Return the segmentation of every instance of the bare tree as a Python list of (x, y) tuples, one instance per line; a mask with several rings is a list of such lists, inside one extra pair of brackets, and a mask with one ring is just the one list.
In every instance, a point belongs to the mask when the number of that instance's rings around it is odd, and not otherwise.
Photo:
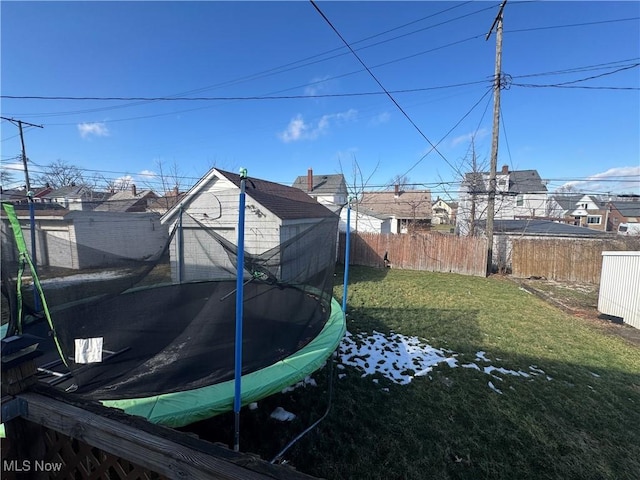
[(131, 186), (133, 179), (127, 175), (127, 176), (116, 178), (118, 179), (110, 179), (103, 176), (101, 179), (103, 185), (108, 192), (118, 192), (128, 190)]
[(44, 167), (43, 172), (35, 177), (35, 182), (39, 183), (43, 185), (47, 184), (51, 187), (55, 189), (61, 188), (67, 186), (90, 186), (82, 171), (79, 167), (70, 164), (63, 160), (59, 159)]
[(0, 168), (0, 184), (4, 189), (8, 185), (14, 182), (14, 177), (13, 173), (4, 168)]
[(415, 186), (411, 182), (410, 178), (405, 174), (397, 174), (389, 181), (388, 189), (393, 189), (396, 185), (402, 190), (414, 190)]
[(460, 221), (457, 233), (475, 237), (478, 233), (476, 228), (478, 220), (485, 217), (487, 208), (485, 179), (483, 174), (486, 170), (487, 166), (486, 160), (479, 160), (475, 147), (475, 139), (472, 138), (467, 152), (463, 158), (457, 171), (465, 172), (460, 180), (461, 189), (460, 193), (457, 219)]
[[(358, 232), (358, 212), (359, 202), (366, 188), (379, 166), (379, 161), (373, 170), (366, 179), (365, 179), (361, 168), (354, 153), (352, 156), (351, 175), (350, 179), (345, 179), (347, 187), (348, 195), (351, 198), (355, 200), (356, 214), (355, 227), (355, 231)], [(344, 177), (344, 171), (341, 162), (339, 158), (340, 170)]]

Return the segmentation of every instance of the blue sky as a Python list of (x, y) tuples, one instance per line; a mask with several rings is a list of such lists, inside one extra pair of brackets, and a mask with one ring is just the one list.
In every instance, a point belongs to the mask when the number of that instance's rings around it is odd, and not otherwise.
[[(406, 175), (417, 188), (431, 188), (434, 197), (454, 195), (460, 172), (470, 170), (465, 159), (473, 135), (479, 161), (487, 166), (490, 158), (493, 102), (490, 90), (495, 66), (495, 34), (484, 40), (498, 11), (500, 1), (444, 2), (421, 1), (401, 2), (317, 2), (331, 26), (308, 1), (271, 2), (23, 2), (1, 2), (1, 115), (43, 126), (25, 129), (25, 144), (33, 176), (49, 163), (61, 160), (109, 179), (129, 177), (139, 184), (158, 182), (140, 175), (176, 166), (188, 187), (214, 166), (233, 172), (244, 166), (252, 176), (290, 185), (311, 166), (316, 174), (344, 173), (348, 181), (366, 182), (371, 189), (379, 189), (398, 175)], [(582, 192), (640, 193), (640, 2), (519, 1), (510, 0), (505, 7), (502, 70), (509, 80), (501, 95), (501, 122), (498, 166), (507, 165), (512, 169), (536, 169), (553, 190), (569, 182)], [(16, 170), (21, 145), (15, 124), (1, 122), (2, 167)], [(139, 98), (145, 100), (90, 100), (96, 98)], [(74, 97), (78, 100), (25, 97)], [(355, 161), (362, 174), (354, 178)], [(24, 172), (11, 170), (19, 181)]]

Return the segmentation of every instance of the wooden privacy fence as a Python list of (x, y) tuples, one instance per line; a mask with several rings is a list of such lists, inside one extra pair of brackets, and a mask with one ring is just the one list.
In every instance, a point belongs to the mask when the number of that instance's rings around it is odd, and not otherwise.
[[(385, 266), (384, 260), (386, 255), (390, 265), (394, 268), (442, 272), (448, 272), (479, 276), (484, 276), (486, 272), (487, 244), (486, 239), (474, 237), (461, 237), (436, 233), (414, 234), (400, 234), (351, 233), (350, 240), (350, 264), (377, 267)], [(339, 261), (344, 264), (346, 233), (340, 232)]]
[(623, 239), (588, 240), (568, 239), (521, 239), (513, 239), (511, 260), (512, 268), (512, 275), (519, 278), (540, 277), (555, 280), (599, 284), (602, 266), (602, 251), (611, 251), (637, 250), (640, 239), (629, 238)]

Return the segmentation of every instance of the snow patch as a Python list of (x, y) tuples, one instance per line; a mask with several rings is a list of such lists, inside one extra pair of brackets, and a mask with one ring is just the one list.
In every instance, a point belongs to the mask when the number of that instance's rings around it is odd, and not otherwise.
[(277, 407), (271, 414), (270, 417), (276, 420), (285, 422), (294, 420), (296, 417), (296, 415), (292, 413), (287, 411), (281, 407)]
[[(355, 334), (347, 332), (338, 349), (338, 369), (344, 370), (346, 366), (356, 367), (363, 377), (377, 373), (397, 384), (406, 385), (418, 377), (427, 376), (430, 380), (434, 379), (429, 373), (440, 364), (446, 364), (451, 368), (460, 367), (479, 371), (503, 382), (505, 375), (530, 379), (540, 375), (545, 376), (548, 381), (553, 379), (535, 365), (529, 366), (528, 371), (507, 369), (503, 367), (491, 365), (480, 367), (476, 362), (490, 362), (485, 351), (478, 351), (475, 355), (475, 362), (461, 363), (458, 358), (461, 355), (449, 349), (437, 349), (427, 344), (426, 340), (413, 336), (407, 336), (392, 332), (388, 335), (375, 331), (371, 335), (363, 332)], [(489, 387), (502, 394), (490, 381)], [(341, 372), (337, 378), (342, 379), (347, 375)], [(378, 379), (373, 379), (374, 383), (379, 384)]]

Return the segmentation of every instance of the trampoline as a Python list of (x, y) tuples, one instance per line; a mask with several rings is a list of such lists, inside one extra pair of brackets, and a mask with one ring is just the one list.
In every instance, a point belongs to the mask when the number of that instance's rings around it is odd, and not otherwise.
[[(129, 259), (120, 255), (91, 252), (91, 258), (102, 256), (110, 269), (121, 268), (122, 275), (107, 279), (98, 275), (96, 281), (64, 282), (74, 275), (39, 282), (35, 274), (33, 290), (42, 289), (43, 309), (38, 312), (36, 296), (26, 289), (17, 288), (22, 279), (3, 276), (3, 289), (13, 317), (3, 328), (3, 335), (27, 333), (41, 338), (40, 348), (44, 353), (38, 360), (41, 379), (71, 394), (94, 400), (166, 426), (179, 427), (233, 410), (237, 376), (235, 327), (239, 284), (234, 269), (242, 261), (242, 319), (241, 404), (246, 405), (276, 393), (301, 380), (321, 367), (338, 346), (346, 330), (344, 313), (332, 295), (338, 217), (327, 210), (328, 214), (298, 229), (296, 233), (257, 254), (244, 252), (240, 257), (234, 244), (192, 215), (180, 220), (160, 252), (145, 259)], [(17, 217), (11, 208), (5, 208), (9, 222), (3, 222), (3, 273), (9, 265), (29, 260)], [(201, 245), (207, 262), (206, 280), (176, 278), (176, 268), (184, 260), (174, 255), (183, 248), (178, 242), (189, 242)], [(7, 249), (20, 252), (11, 258), (5, 258)], [(84, 245), (83, 253), (94, 248)]]

